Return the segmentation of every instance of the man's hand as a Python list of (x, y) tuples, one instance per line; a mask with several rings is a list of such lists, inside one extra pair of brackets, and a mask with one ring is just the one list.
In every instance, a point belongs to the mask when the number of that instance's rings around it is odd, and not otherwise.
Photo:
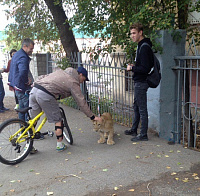
[(133, 66), (135, 65), (132, 64), (128, 64), (127, 67), (127, 71), (131, 71)]
[(96, 117), (92, 120), (98, 121), (102, 121), (103, 120), (99, 117), (95, 116)]

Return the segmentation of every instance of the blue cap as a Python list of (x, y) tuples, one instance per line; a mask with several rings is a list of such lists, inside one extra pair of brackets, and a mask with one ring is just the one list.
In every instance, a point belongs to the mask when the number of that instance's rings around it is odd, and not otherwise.
[(89, 81), (88, 77), (88, 73), (86, 69), (82, 67), (78, 67), (77, 71), (80, 73), (84, 74), (82, 75), (86, 77), (86, 81)]

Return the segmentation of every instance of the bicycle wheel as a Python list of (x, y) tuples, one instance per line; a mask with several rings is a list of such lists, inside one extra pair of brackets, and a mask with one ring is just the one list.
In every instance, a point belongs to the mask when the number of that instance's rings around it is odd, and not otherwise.
[(67, 142), (71, 145), (73, 144), (73, 138), (71, 132), (71, 131), (67, 122), (67, 121), (64, 110), (62, 110), (64, 109), (60, 107), (60, 110), (64, 126), (63, 131), (64, 138), (65, 138)]
[(15, 134), (19, 129), (22, 129), (22, 131), (27, 127), (27, 123), (25, 121), (18, 119), (11, 119), (6, 121), (0, 125), (0, 162), (1, 162), (8, 165), (14, 165), (21, 162), (22, 161), (27, 157), (33, 145), (33, 141), (30, 137), (32, 134), (32, 130), (27, 131), (26, 137), (25, 135), (24, 137), (25, 141), (18, 144), (16, 142), (17, 138), (19, 137), (21, 133), (17, 134), (12, 140), (11, 137), (11, 136)]

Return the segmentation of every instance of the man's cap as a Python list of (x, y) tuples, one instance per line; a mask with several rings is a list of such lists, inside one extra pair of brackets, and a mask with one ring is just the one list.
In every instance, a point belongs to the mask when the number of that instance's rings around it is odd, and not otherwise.
[(88, 77), (88, 73), (86, 69), (82, 67), (78, 67), (77, 71), (80, 73), (84, 74), (82, 75), (86, 77), (86, 81), (89, 81)]

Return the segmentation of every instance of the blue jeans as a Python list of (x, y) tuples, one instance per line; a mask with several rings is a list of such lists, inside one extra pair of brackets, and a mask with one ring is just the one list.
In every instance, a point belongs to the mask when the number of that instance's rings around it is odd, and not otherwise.
[[(23, 109), (24, 108), (29, 107), (29, 97), (28, 95), (24, 93), (19, 91), (15, 91), (15, 94), (19, 102), (19, 109)], [(29, 120), (27, 118), (27, 114), (24, 114), (19, 112), (18, 115), (20, 120), (21, 119), (25, 121)]]
[(3, 83), (2, 78), (0, 78), (0, 109), (3, 109), (4, 107), (3, 101), (5, 94)]
[(140, 133), (142, 136), (147, 135), (148, 125), (148, 119), (147, 102), (147, 91), (149, 87), (148, 83), (147, 82), (141, 83), (143, 82), (136, 82), (134, 86), (134, 107), (133, 105), (134, 111), (134, 115), (133, 124), (131, 130), (135, 132), (137, 132), (138, 126), (141, 119), (141, 131)]

